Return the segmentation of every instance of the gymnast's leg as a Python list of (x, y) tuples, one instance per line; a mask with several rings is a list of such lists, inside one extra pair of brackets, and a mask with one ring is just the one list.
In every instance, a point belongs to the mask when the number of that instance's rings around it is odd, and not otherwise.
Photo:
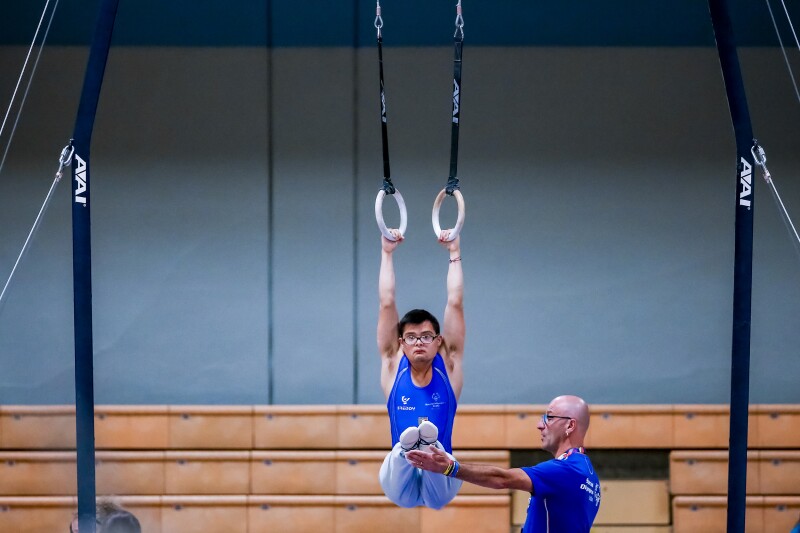
[(414, 507), (423, 505), (420, 487), (421, 472), (407, 462), (399, 442), (385, 458), (380, 470), (379, 478), (384, 493), (392, 502), (401, 507)]
[[(422, 504), (433, 509), (440, 509), (452, 501), (459, 491), (462, 485), (462, 480), (453, 477), (449, 477), (442, 474), (420, 470), (421, 480), (421, 494)], [(436, 445), (439, 449), (444, 449), (437, 440)], [(447, 454), (451, 461), (456, 459), (449, 453)]]

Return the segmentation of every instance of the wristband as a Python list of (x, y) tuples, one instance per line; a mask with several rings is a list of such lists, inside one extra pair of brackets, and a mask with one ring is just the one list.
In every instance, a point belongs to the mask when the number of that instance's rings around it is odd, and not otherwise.
[(460, 467), (460, 466), (457, 460), (453, 460), (453, 462), (449, 464), (446, 470), (445, 469), (444, 475), (448, 477), (455, 477)]
[(459, 256), (455, 258), (449, 260), (449, 263), (453, 263), (461, 261), (461, 257)]
[(448, 476), (451, 474), (454, 467), (454, 462), (450, 462), (443, 472), (443, 475)]

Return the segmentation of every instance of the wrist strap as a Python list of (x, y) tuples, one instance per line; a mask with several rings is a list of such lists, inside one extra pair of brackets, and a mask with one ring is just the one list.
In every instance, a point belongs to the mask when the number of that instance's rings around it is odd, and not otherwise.
[(460, 467), (460, 466), (457, 460), (453, 460), (447, 467), (443, 473), (446, 477), (455, 477)]

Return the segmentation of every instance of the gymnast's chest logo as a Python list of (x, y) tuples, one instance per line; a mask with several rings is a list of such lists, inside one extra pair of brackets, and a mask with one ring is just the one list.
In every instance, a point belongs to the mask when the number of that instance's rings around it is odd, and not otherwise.
[(86, 180), (86, 174), (87, 166), (85, 161), (75, 153), (75, 158), (78, 165), (75, 174), (75, 202), (86, 205), (86, 196), (80, 196), (87, 191)]
[(442, 401), (441, 395), (436, 391), (431, 397), (431, 402), (425, 403), (426, 407), (437, 409), (446, 404)]
[(411, 397), (405, 396), (404, 395), (400, 397), (402, 404), (403, 405), (397, 405), (397, 410), (404, 411), (414, 411), (416, 407), (412, 406), (408, 406), (407, 404), (411, 399)]

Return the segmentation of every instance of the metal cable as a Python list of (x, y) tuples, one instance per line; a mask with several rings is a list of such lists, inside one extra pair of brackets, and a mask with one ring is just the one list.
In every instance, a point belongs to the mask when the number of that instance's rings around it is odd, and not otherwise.
[[(773, 12), (769, 0), (765, 0), (767, 5), (768, 9), (784, 58), (798, 101), (800, 103), (800, 91), (796, 82), (795, 77), (788, 58)], [(794, 33), (794, 29), (790, 18), (789, 23), (792, 28), (792, 32)], [(797, 37), (795, 33), (795, 41)], [(786, 9), (785, 4), (784, 5), (784, 9)], [(788, 11), (787, 14), (787, 19), (788, 17)], [(798, 46), (800, 49), (800, 44)]]
[(785, 206), (769, 171), (766, 164), (767, 160), (765, 150), (754, 139), (754, 144), (751, 150), (755, 164), (761, 168), (763, 177), (766, 182), (770, 187), (770, 191), (781, 213), (781, 217), (786, 227), (793, 239), (793, 244), (800, 257), (800, 237)]
[[(2, 159), (0, 161), (0, 174), (1, 174), (18, 124), (43, 50), (54, 16), (58, 6), (58, 0), (56, 0), (43, 36), (42, 41), (31, 71), (25, 91), (16, 114), (14, 124), (5, 147)], [(1, 137), (12, 109), (16, 96), (25, 74), (30, 57), (40, 31), (50, 0), (47, 0), (44, 8), (32, 42), (27, 54), (23, 67), (12, 95), (12, 97), (0, 128), (0, 137)]]
[(51, 199), (52, 195), (62, 176), (64, 167), (69, 166), (74, 150), (70, 142), (62, 151), (59, 160), (59, 167), (54, 177), (52, 184), (29, 232), (28, 235), (0, 294), (0, 310), (2, 310), (3, 299), (12, 280), (17, 268), (26, 252), (32, 239), (38, 228)]
[(774, 181), (770, 179), (768, 182), (773, 198), (780, 209), (782, 215), (781, 217), (787, 230), (791, 236), (793, 235), (792, 243), (799, 259), (800, 259), (800, 236), (792, 221), (784, 204), (774, 184)]
[(782, 5), (786, 16), (797, 46), (800, 51), (800, 42), (794, 28), (791, 18), (788, 11), (784, 0), (781, 0)]

